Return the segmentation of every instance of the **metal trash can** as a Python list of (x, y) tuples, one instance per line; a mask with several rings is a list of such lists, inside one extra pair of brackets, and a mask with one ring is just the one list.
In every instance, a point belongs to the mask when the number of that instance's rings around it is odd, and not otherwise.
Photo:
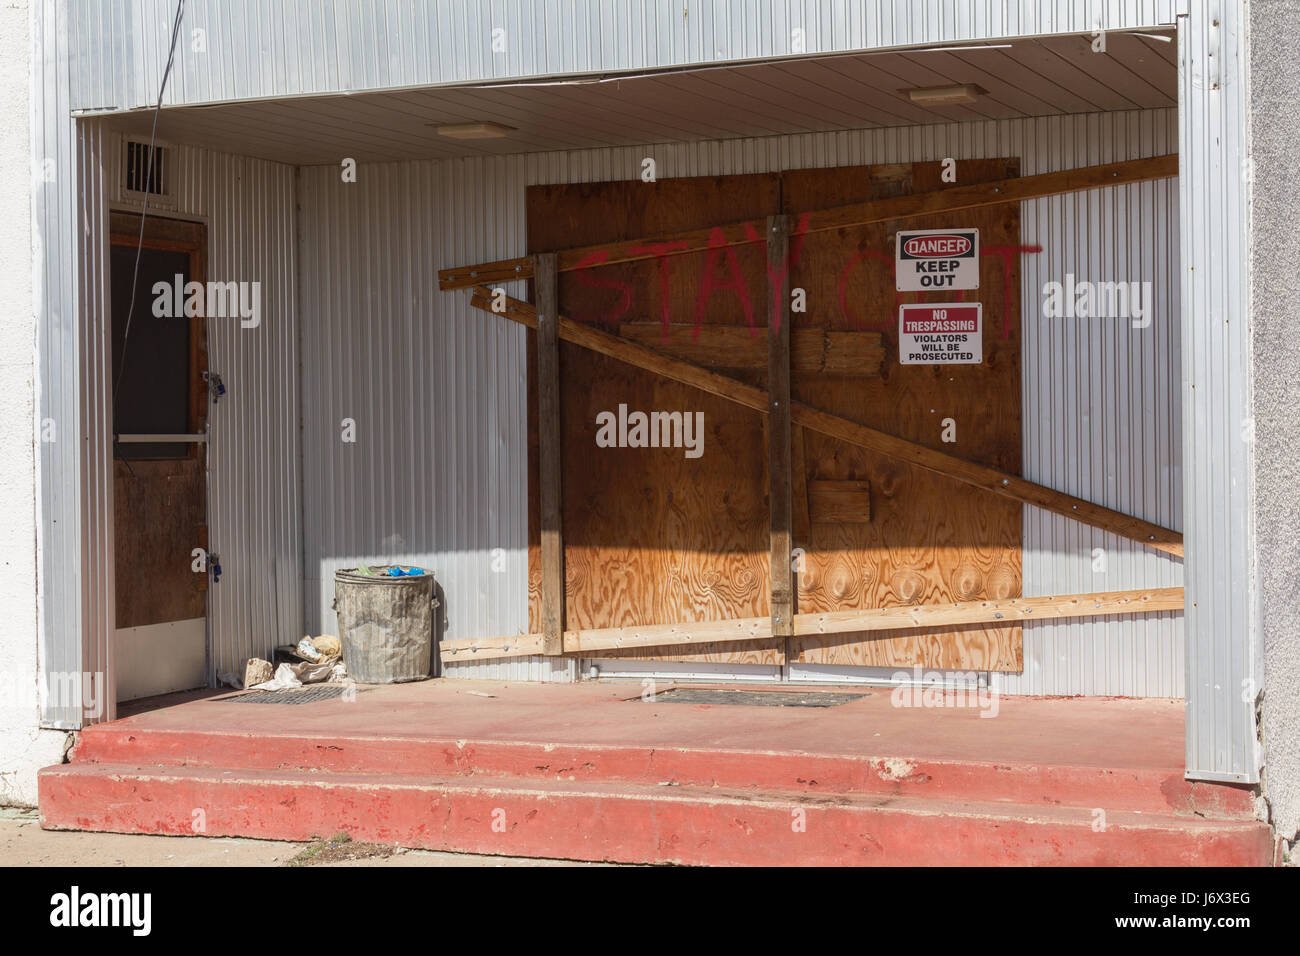
[(335, 572), (336, 591), (333, 606), (337, 613), (344, 662), (349, 676), (360, 683), (390, 683), (422, 680), (429, 677), (436, 605), (434, 573), (427, 571), (421, 575), (393, 577), (387, 574), (391, 566), (373, 568), (375, 575), (362, 575), (355, 569), (340, 569)]

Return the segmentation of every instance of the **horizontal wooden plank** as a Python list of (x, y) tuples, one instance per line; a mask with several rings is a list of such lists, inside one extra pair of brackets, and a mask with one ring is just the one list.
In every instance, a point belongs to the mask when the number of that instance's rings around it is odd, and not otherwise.
[[(767, 329), (736, 326), (670, 324), (665, 331), (663, 324), (652, 322), (631, 322), (620, 325), (620, 337), (703, 367), (712, 368), (767, 368)], [(815, 372), (852, 377), (878, 376), (885, 354), (880, 333), (865, 331), (833, 331), (818, 329), (792, 329), (791, 334), (791, 368), (793, 372)]]
[(679, 624), (619, 627), (565, 632), (565, 650), (589, 654), (594, 651), (732, 642), (749, 641), (773, 637), (770, 616), (716, 621), (707, 621)]
[[(799, 214), (791, 217), (791, 236), (1025, 200), (1095, 188), (1177, 176), (1178, 155), (1165, 155), (892, 197)], [(557, 253), (558, 270), (563, 272), (764, 241), (766, 220), (749, 220), (661, 236), (637, 238), (620, 242), (562, 250)], [(523, 258), (439, 270), (439, 288), (445, 290), (467, 288), (486, 282), (530, 278), (531, 260)]]
[[(795, 401), (790, 409), (793, 423), (889, 457), (907, 462), (1001, 496), (1025, 502), (1119, 535), (1176, 556), (1183, 555), (1183, 539), (1180, 533), (1011, 475), (869, 428)], [(766, 414), (768, 410), (766, 391), (561, 316), (559, 338), (682, 383), (693, 386)], [(536, 315), (533, 305), (505, 296), (503, 313), (493, 310), (491, 289), (482, 286), (474, 290), (471, 305), (535, 329)]]
[(439, 270), (439, 289), (446, 290), (465, 288), (487, 282), (501, 282), (533, 278), (533, 258), (529, 256), (520, 258), (497, 261), (491, 263)]
[(534, 633), (501, 637), (472, 638), (443, 641), (439, 643), (440, 656), (443, 663), (456, 662), (471, 662), (477, 660), (507, 658), (511, 657), (541, 655), (543, 651), (544, 639), (542, 633)]
[(1068, 595), (891, 607), (868, 610), (852, 610), (796, 615), (796, 636), (802, 636), (916, 629), (948, 630), (955, 626), (973, 624), (1021, 623), (1033, 619), (1058, 619), (1182, 610), (1184, 597), (1181, 586)]
[(856, 376), (878, 376), (885, 357), (883, 341), (879, 333), (860, 331), (838, 331), (818, 329), (792, 329), (791, 363), (793, 372), (821, 372), (831, 375)]
[[(1064, 595), (903, 606), (794, 615), (794, 635), (801, 636), (895, 632), (901, 630), (947, 630), (958, 625), (1016, 623), (1037, 619), (1058, 619), (1182, 611), (1185, 593), (1180, 586)], [(597, 651), (707, 643), (754, 641), (773, 638), (769, 617), (565, 632), (564, 642), (566, 656), (591, 656)], [(521, 635), (516, 637), (444, 641), (439, 644), (443, 661), (482, 660), (540, 653), (541, 635)]]
[(808, 479), (807, 485), (808, 509), (811, 523), (840, 523), (861, 524), (870, 523), (871, 516), (870, 483), (864, 480), (838, 480)]

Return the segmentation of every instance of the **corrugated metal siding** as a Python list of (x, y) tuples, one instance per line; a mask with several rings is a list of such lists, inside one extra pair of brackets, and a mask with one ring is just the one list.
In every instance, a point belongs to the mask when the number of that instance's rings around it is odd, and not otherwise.
[[(539, 2), (532, 0), (437, 0), (393, 0), (365, 3), (292, 0), (269, 5), (256, 0), (190, 1), (183, 16), (178, 72), (166, 95), (170, 104), (589, 73), (623, 72), (790, 55), (794, 27), (803, 28), (807, 53), (826, 53), (1030, 35), (1153, 26), (1174, 22), (1175, 0), (724, 0), (658, 0)], [(73, 77), (73, 108), (137, 108), (155, 101), (176, 0), (101, 3), (97, 0), (64, 0), (71, 5), (72, 44), (79, 52)], [(192, 52), (192, 30), (206, 30), (207, 53)], [(492, 52), (493, 29), (505, 29), (505, 51)]]
[(230, 669), (238, 674), (249, 655), (269, 658), (273, 645), (295, 641), (303, 634), (301, 614), (301, 486), (298, 313), (296, 295), (294, 172), (291, 168), (236, 156), (209, 154), (205, 157), (207, 189), (194, 195), (195, 209), (206, 198), (210, 225), (210, 268), (215, 279), (261, 281), (262, 319), (258, 328), (242, 328), (236, 320), (209, 321), (209, 368), (222, 375), (228, 393), (210, 413), (209, 494), (210, 547), (221, 557), (223, 580), (209, 589), (210, 678)]
[[(438, 267), (519, 255), (524, 251), (524, 190), (528, 184), (633, 178), (648, 154), (664, 177), (746, 173), (812, 166), (1018, 156), (1026, 174), (1173, 151), (1176, 130), (1173, 110), (537, 154), (500, 158), (362, 166), (358, 184), (342, 184), (336, 167), (303, 171), (304, 366), (308, 592), (318, 588), (317, 620), (329, 630), (328, 591), (313, 579), (344, 563), (393, 555), (384, 538), (415, 535), (432, 546), (401, 551), (402, 560), (434, 564), (446, 589), (450, 637), (512, 633), (526, 628), (524, 351), (521, 331), (469, 310), (464, 293), (437, 293), (434, 273)], [(1026, 475), (1178, 528), (1180, 515), (1177, 290), (1168, 278), (1177, 272), (1175, 185), (1164, 181), (1024, 204), (1021, 233), (1046, 251), (1023, 260)], [(1165, 615), (1025, 627), (1026, 673), (1003, 684), (1009, 693), (1075, 693), (1174, 696), (1181, 694), (1181, 616)], [(1179, 563), (1069, 521), (1025, 509), (1025, 594), (1039, 594), (1179, 584)], [(1037, 320), (1042, 284), (1069, 271), (1094, 280), (1154, 279), (1155, 307), (1151, 329), (1132, 332), (1120, 321)], [(454, 667), (454, 673), (497, 678), (554, 678), (544, 659)], [(339, 419), (357, 417), (358, 444), (339, 442)], [(1107, 574), (1090, 572), (1094, 546), (1107, 549)], [(504, 572), (491, 571), (490, 550), (505, 548)]]
[[(79, 378), (82, 349), (78, 321), (82, 280), (78, 183), (88, 171), (87, 143), (78, 140), (70, 110), (68, 26), (66, 10), (55, 0), (41, 0), (32, 4), (33, 47), (40, 52), (32, 87), (33, 159), (42, 176), (35, 178), (32, 194), (33, 239), (36, 259), (37, 359), (36, 408), (39, 614), (41, 676), (48, 681), (85, 672), (104, 673), (107, 647), (93, 641), (83, 648), (83, 605), (97, 598), (87, 580), (82, 544), (82, 496), (84, 486), (80, 434), (82, 411)], [(74, 729), (82, 724), (80, 701), (50, 698), (42, 702), (42, 722), (48, 726)], [(72, 679), (78, 698), (85, 699), (79, 676)]]
[[(303, 219), (301, 232), (305, 486), (304, 597), (308, 628), (335, 634), (333, 572), (339, 568), (390, 560), (434, 569), (443, 590), (440, 621), (449, 637), (514, 633), (527, 624), (525, 365), (523, 330), (490, 320), (436, 289), (436, 264), (445, 257), (468, 261), (484, 257), (523, 234), (523, 207), (484, 208), (479, 198), (504, 185), (508, 195), (521, 195), (522, 180), (504, 178), (508, 164), (498, 161), (484, 168), (443, 171), (430, 162), (362, 166), (356, 183), (342, 183), (338, 168), (317, 167), (301, 170)], [(535, 659), (494, 666), (493, 675), (518, 679), (570, 679), (573, 662)], [(343, 441), (343, 420), (355, 421), (355, 442)], [(457, 674), (474, 674), (473, 665), (456, 665)]]
[[(1043, 253), (1024, 257), (1022, 274), (1024, 474), (1034, 481), (1174, 529), (1182, 529), (1181, 431), (1177, 181), (1164, 180), (1022, 203), (1022, 242), (1043, 247)], [(999, 676), (995, 685), (1009, 693), (1181, 697), (1184, 683), (1182, 614), (1170, 613), (1025, 624), (1025, 670), (1021, 676)], [(1027, 505), (1024, 510), (1024, 594), (1052, 594), (1182, 585), (1181, 562), (1130, 541)], [(1034, 157), (1027, 172), (1094, 164), (1177, 151), (1177, 122), (1173, 110), (1150, 114), (1098, 114), (1066, 120), (1062, 137), (1040, 127), (1024, 154)], [(1092, 281), (1151, 281), (1153, 294), (1151, 326), (1134, 330), (1126, 319), (1042, 319), (1043, 285), (1069, 275)]]
[(109, 315), (110, 291), (109, 284), (106, 185), (112, 175), (108, 159), (109, 139), (96, 123), (78, 124), (78, 214), (82, 228), (82, 249), (78, 259), (81, 308), (75, 314), (96, 319), (79, 323), (82, 392), (79, 429), (65, 437), (81, 440), (82, 549), (81, 554), (81, 632), (83, 671), (92, 674), (97, 698), (104, 706), (84, 715), (85, 723), (116, 718), (116, 700), (113, 633), (115, 629), (114, 472), (112, 453), (112, 396), (111, 337), (102, 317)]
[[(172, 199), (166, 211), (151, 203), (150, 214), (202, 220), (208, 224), (208, 280), (260, 282), (261, 321), (257, 327), (243, 328), (237, 318), (208, 318), (208, 367), (222, 377), (228, 393), (209, 412), (208, 475), (209, 550), (220, 557), (222, 579), (208, 589), (209, 680), (226, 671), (242, 674), (243, 662), (250, 656), (268, 657), (275, 644), (294, 642), (301, 636), (301, 462), (299, 440), (298, 343), (295, 250), (295, 176), (291, 166), (185, 147), (173, 147)], [(103, 207), (138, 208), (121, 191), (122, 138), (104, 135)], [(102, 333), (108, 322), (106, 307), (87, 311), (88, 324)], [(108, 452), (107, 420), (87, 430)], [(99, 565), (108, 569), (108, 608), (112, 608), (111, 548)], [(110, 406), (107, 391), (95, 399), (104, 410)]]
[(1189, 777), (1258, 782), (1259, 762), (1254, 703), (1261, 688), (1258, 640), (1258, 602), (1252, 557), (1255, 545), (1252, 523), (1253, 425), (1250, 421), (1252, 329), (1247, 271), (1249, 247), (1248, 58), (1245, 35), (1247, 24), (1241, 5), (1221, 0), (1191, 0), (1192, 15), (1180, 30), (1180, 184), (1184, 215), (1181, 234), (1184, 351), (1187, 532), (1187, 770)]

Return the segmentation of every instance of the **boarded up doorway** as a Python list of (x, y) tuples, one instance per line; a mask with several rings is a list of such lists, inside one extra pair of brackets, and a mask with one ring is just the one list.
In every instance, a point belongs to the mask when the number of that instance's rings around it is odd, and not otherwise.
[[(114, 448), (115, 678), (119, 702), (205, 685), (207, 561), (206, 496), (206, 445), (194, 437), (205, 433), (208, 400), (205, 320), (202, 315), (185, 315), (185, 284), (205, 281), (206, 229), (200, 224), (148, 217), (141, 244), (138, 215), (113, 212), (111, 226), (112, 379)], [(169, 288), (168, 301), (158, 305), (161, 283)], [(141, 246), (132, 308), (138, 242)]]
[[(793, 313), (791, 356), (792, 397), (836, 415), (1015, 475), (1021, 470), (1019, 208), (1015, 202), (946, 216), (860, 226), (800, 237), (796, 224), (800, 211), (945, 187), (937, 163), (791, 171), (777, 174), (530, 187), (527, 200), (529, 252), (591, 245), (785, 213), (791, 216), (790, 287), (805, 290), (807, 310)], [(770, 610), (766, 416), (600, 355), (560, 344), (567, 627), (597, 628), (762, 616)], [(798, 611), (843, 610), (1020, 596), (1021, 590), (1021, 506), (904, 463), (795, 428), (792, 470)], [(766, 384), (767, 254), (760, 243), (562, 273), (558, 297), (561, 314), (758, 386)], [(668, 662), (781, 665), (792, 662), (1019, 672), (1022, 663), (1020, 627), (1008, 624), (886, 635), (853, 635), (614, 652), (607, 655)], [(978, 228), (983, 252), (979, 290), (963, 293), (895, 293), (892, 249), (898, 226), (908, 229)], [(900, 302), (982, 301), (986, 326), (981, 364), (941, 368), (899, 363), (897, 317)], [(626, 420), (636, 412), (676, 414), (703, 423), (699, 447), (639, 447), (623, 440)], [(530, 630), (540, 628), (536, 421), (530, 420)], [(961, 162), (961, 186), (1018, 175), (1015, 159)], [(598, 442), (602, 414), (615, 416), (619, 439), (612, 448)], [(536, 407), (535, 384), (530, 381), (530, 415)]]

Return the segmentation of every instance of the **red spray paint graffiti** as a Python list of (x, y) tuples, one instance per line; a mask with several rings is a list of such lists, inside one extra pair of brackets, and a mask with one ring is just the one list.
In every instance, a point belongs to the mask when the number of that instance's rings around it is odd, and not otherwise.
[(633, 295), (630, 284), (616, 280), (599, 280), (590, 274), (590, 270), (601, 265), (610, 258), (610, 252), (606, 250), (599, 250), (581, 260), (575, 268), (575, 279), (579, 284), (592, 289), (611, 289), (619, 292), (620, 305), (612, 311), (597, 315), (578, 314), (571, 317), (578, 321), (596, 323), (614, 322), (625, 315), (631, 307)]
[[(754, 310), (734, 246), (719, 226), (710, 232), (707, 258), (693, 316), (693, 334), (698, 336), (709, 300), (715, 292), (732, 290), (738, 298), (748, 326), (756, 334)], [(854, 270), (864, 261), (875, 260), (892, 267), (892, 257), (876, 249), (862, 249), (851, 256), (840, 273), (837, 288), (840, 311), (854, 329), (885, 331), (893, 327), (898, 306), (906, 301), (906, 294), (896, 291), (893, 309), (874, 324), (859, 317), (849, 305), (848, 286)], [(614, 322), (626, 315), (632, 306), (633, 290), (629, 283), (617, 280), (598, 280), (589, 273), (610, 259), (609, 250), (600, 250), (584, 258), (576, 266), (574, 279), (587, 288), (618, 292), (618, 306), (597, 316), (574, 315), (578, 321), (601, 323)], [(666, 343), (671, 322), (670, 307), (671, 259), (689, 245), (684, 239), (661, 242), (650, 242), (630, 250), (633, 254), (651, 254), (656, 262), (661, 308), (661, 333)], [(799, 260), (809, 221), (808, 214), (803, 214), (790, 234), (790, 248), (780, 269), (776, 271), (768, 261), (765, 268), (773, 296), (770, 306), (769, 324), (778, 329), (785, 304), (779, 300), (779, 291)], [(981, 256), (1001, 259), (1004, 301), (1011, 296), (1016, 256), (1043, 252), (1042, 245), (989, 245), (981, 248)], [(1001, 336), (1007, 340), (1011, 335), (1010, 313), (1003, 309)], [(746, 237), (753, 242), (765, 242), (751, 223), (745, 223)], [(715, 273), (720, 259), (725, 263), (725, 275), (720, 277)], [(920, 301), (920, 293), (911, 293), (915, 301)], [(966, 301), (963, 292), (958, 294), (958, 301)]]
[(655, 256), (658, 270), (661, 310), (661, 340), (666, 343), (669, 338), (670, 315), (669, 292), (670, 265), (673, 257), (671, 253), (687, 248), (689, 244), (684, 239), (666, 242), (648, 243), (630, 250), (633, 254), (650, 253)]
[[(715, 290), (734, 289), (739, 299), (749, 328), (754, 329), (754, 314), (745, 279), (740, 267), (734, 246), (728, 243), (725, 233), (720, 227), (715, 227), (710, 233), (708, 257), (704, 267), (704, 273), (696, 303), (693, 324), (693, 334), (698, 337), (708, 300)], [(715, 266), (720, 256), (725, 258), (730, 277), (723, 282), (715, 278)]]

